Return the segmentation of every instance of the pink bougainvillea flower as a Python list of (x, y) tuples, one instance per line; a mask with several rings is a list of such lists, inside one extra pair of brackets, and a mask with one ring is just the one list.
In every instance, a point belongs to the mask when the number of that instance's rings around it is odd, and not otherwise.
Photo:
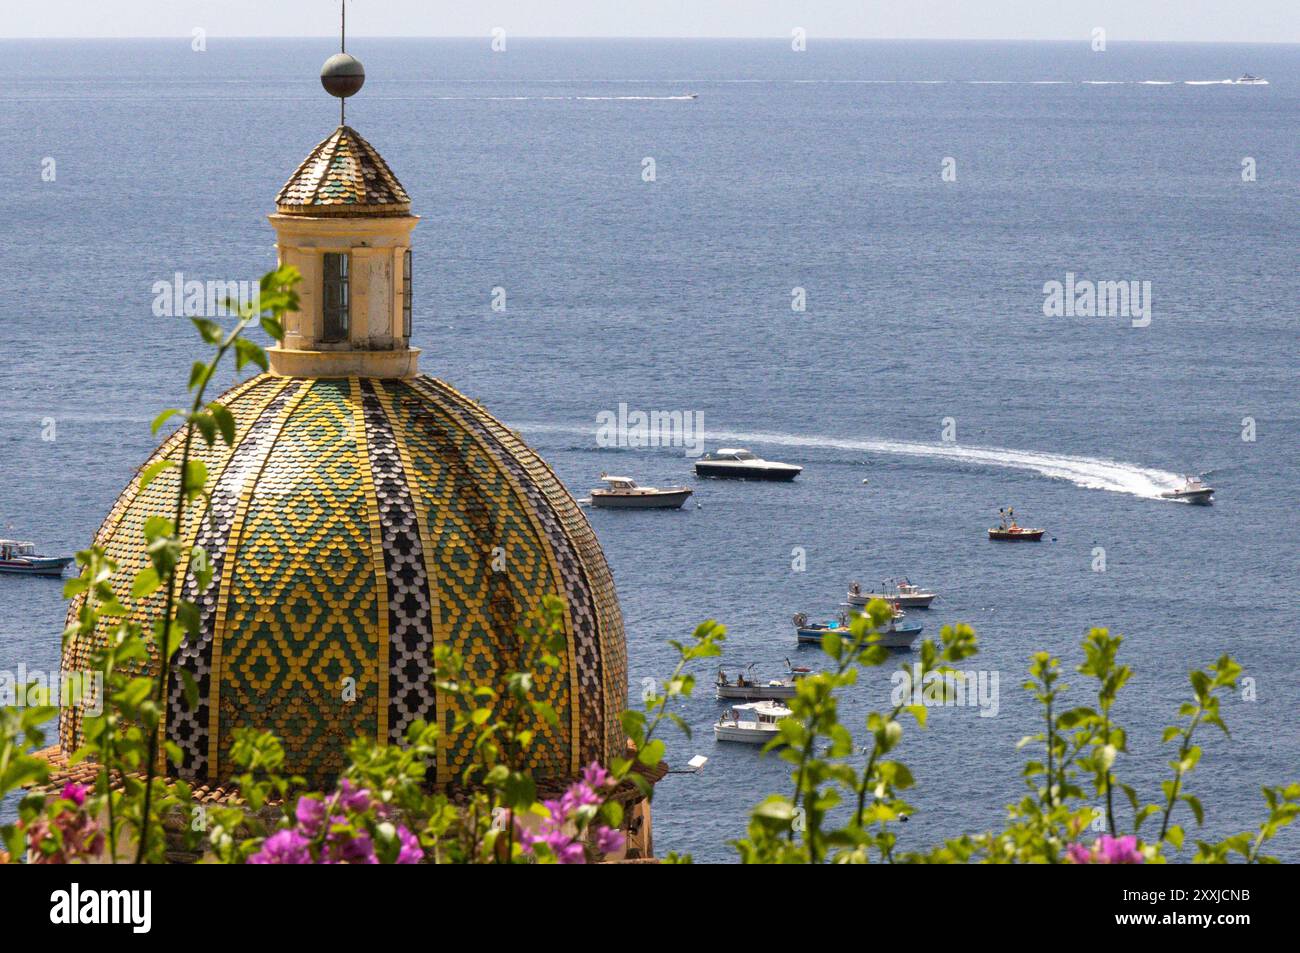
[(1136, 836), (1130, 835), (1118, 838), (1114, 838), (1109, 835), (1103, 835), (1099, 838), (1095, 850), (1099, 857), (1097, 862), (1112, 864), (1139, 864), (1144, 862), (1144, 858), (1138, 849)]
[(300, 797), (296, 805), (295, 817), (301, 829), (309, 836), (313, 836), (319, 832), (325, 820), (326, 805), (322, 799), (311, 797)]
[(293, 829), (279, 831), (267, 838), (259, 851), (248, 858), (246, 863), (253, 864), (309, 864), (313, 862), (309, 847), (309, 840)]
[(1067, 857), (1069, 862), (1079, 864), (1086, 864), (1091, 862), (1091, 854), (1088, 848), (1084, 845), (1080, 843), (1071, 843), (1067, 849)]
[(597, 762), (594, 761), (583, 770), (582, 781), (591, 789), (598, 791), (609, 785), (612, 780), (612, 775)]
[(1072, 863), (1093, 864), (1141, 864), (1146, 860), (1137, 846), (1137, 838), (1133, 835), (1116, 838), (1108, 834), (1102, 834), (1090, 849), (1080, 843), (1071, 843), (1067, 849), (1067, 860)]
[(602, 825), (596, 829), (596, 850), (602, 854), (612, 854), (620, 852), (625, 844), (625, 838), (622, 832), (610, 827)]
[(339, 786), (340, 795), (339, 802), (344, 809), (355, 812), (363, 812), (369, 809), (371, 805), (370, 793), (368, 789), (359, 788), (352, 782), (345, 778), (340, 781)]
[(398, 837), (401, 844), (401, 848), (395, 863), (400, 864), (420, 864), (424, 859), (424, 854), (417, 835), (404, 826), (400, 825), (397, 828)]

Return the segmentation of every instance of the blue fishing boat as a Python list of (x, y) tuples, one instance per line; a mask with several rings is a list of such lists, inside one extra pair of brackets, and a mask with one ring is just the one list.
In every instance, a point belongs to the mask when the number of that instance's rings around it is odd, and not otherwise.
[(30, 542), (0, 539), (0, 572), (19, 574), (46, 576), (61, 576), (65, 568), (73, 561), (73, 557), (53, 557), (40, 555), (36, 553), (34, 544)]
[[(839, 618), (821, 622), (810, 622), (805, 614), (799, 613), (792, 619), (796, 628), (798, 641), (803, 644), (820, 644), (827, 632), (834, 632), (844, 639), (852, 639), (852, 634), (847, 616), (842, 614)], [(921, 633), (924, 627), (922, 623), (905, 619), (905, 614), (900, 611), (886, 628), (875, 633), (874, 643), (889, 648), (909, 649)]]

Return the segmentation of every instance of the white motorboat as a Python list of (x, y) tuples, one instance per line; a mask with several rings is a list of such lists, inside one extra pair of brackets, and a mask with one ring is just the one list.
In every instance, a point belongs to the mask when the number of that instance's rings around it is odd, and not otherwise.
[(61, 576), (68, 565), (73, 561), (73, 557), (37, 555), (35, 544), (27, 541), (0, 539), (0, 572), (16, 574), (48, 576)]
[(807, 669), (796, 669), (792, 666), (788, 677), (763, 680), (752, 674), (753, 664), (731, 678), (720, 667), (715, 682), (717, 699), (738, 699), (751, 701), (788, 699), (794, 697), (797, 690), (796, 680), (809, 672)]
[(620, 508), (635, 509), (666, 508), (671, 509), (680, 508), (691, 495), (693, 491), (685, 486), (661, 488), (638, 486), (632, 478), (602, 474), (601, 478), (608, 486), (590, 490), (591, 505), (601, 508)]
[(860, 607), (877, 598), (890, 602), (905, 608), (928, 608), (938, 594), (912, 584), (906, 578), (887, 585), (883, 583), (877, 592), (863, 592), (856, 581), (851, 584), (847, 596), (847, 604)]
[(780, 735), (779, 720), (793, 716), (791, 710), (773, 701), (759, 701), (731, 707), (714, 726), (715, 740), (753, 744), (765, 744)]
[(775, 481), (791, 481), (803, 470), (800, 466), (773, 461), (768, 461), (745, 449), (735, 448), (723, 448), (705, 455), (694, 463), (696, 475), (703, 477), (749, 479)]
[(1232, 85), (1269, 85), (1268, 80), (1247, 73), (1232, 81)]
[(1198, 478), (1189, 476), (1182, 487), (1161, 493), (1161, 498), (1180, 501), (1195, 505), (1209, 505), (1213, 503), (1214, 488), (1205, 484)]

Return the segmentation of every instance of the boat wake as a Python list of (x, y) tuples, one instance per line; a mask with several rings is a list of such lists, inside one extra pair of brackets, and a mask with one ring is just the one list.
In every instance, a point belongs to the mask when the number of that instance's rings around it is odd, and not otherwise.
[[(707, 442), (725, 445), (805, 447), (943, 460), (962, 465), (1007, 468), (1034, 472), (1048, 478), (1068, 481), (1079, 487), (1126, 494), (1146, 499), (1160, 499), (1160, 494), (1184, 485), (1182, 477), (1171, 472), (1103, 458), (956, 444), (937, 444), (878, 439), (859, 439), (766, 432), (730, 431), (711, 431), (706, 434)], [(525, 432), (548, 432), (592, 435), (595, 429), (561, 425), (525, 424), (518, 428)]]

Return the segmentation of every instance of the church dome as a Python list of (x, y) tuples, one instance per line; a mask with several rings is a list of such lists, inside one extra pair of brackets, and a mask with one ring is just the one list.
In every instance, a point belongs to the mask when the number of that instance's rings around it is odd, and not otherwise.
[[(446, 729), (431, 779), (455, 780), (472, 755), (467, 740), (449, 732), (457, 713), (433, 683), (433, 649), (443, 644), (460, 653), (474, 684), (499, 685), (512, 670), (538, 671), (535, 696), (555, 707), (559, 725), (539, 724), (530, 766), (540, 780), (572, 777), (582, 764), (618, 755), (624, 742), (619, 721), (626, 692), (626, 659), (621, 617), (609, 571), (586, 517), (547, 465), (514, 434), (469, 398), (429, 376), (394, 380), (283, 378), (265, 374), (237, 385), (220, 398), (237, 420), (237, 443), (198, 447), (209, 474), (210, 506), (190, 516), (188, 540), (208, 552), (215, 578), (203, 593), (187, 572), (182, 595), (200, 606), (200, 634), (181, 645), (168, 695), (164, 732), (183, 757), (172, 769), (181, 776), (220, 782), (233, 772), (227, 753), (234, 729), (245, 726), (274, 731), (286, 749), (285, 771), (325, 784), (342, 768), (346, 743), (361, 734), (397, 743), (412, 720), (437, 721)], [(148, 565), (142, 524), (174, 499), (176, 471), (172, 468), (140, 490), (138, 474), (115, 504), (95, 539), (119, 565), (122, 580)], [(566, 647), (558, 671), (536, 666), (537, 646), (520, 643), (515, 629), (547, 593), (564, 598)], [(64, 670), (85, 670), (91, 645), (72, 639), (65, 652)], [(80, 745), (80, 717), (68, 709), (61, 726), (63, 751)], [(161, 593), (127, 606), (142, 622), (160, 612)], [(179, 432), (164, 442), (147, 463), (180, 456)], [(199, 702), (188, 707), (183, 672), (196, 684)]]
[[(268, 350), (269, 370), (218, 397), (237, 422), (234, 446), (196, 442), (191, 452), (207, 467), (209, 498), (193, 505), (183, 524), (182, 552), (201, 546), (212, 568), (212, 584), (201, 592), (191, 566), (178, 566), (179, 594), (199, 607), (198, 635), (185, 637), (174, 659), (163, 720), (164, 737), (180, 752), (169, 772), (218, 785), (235, 773), (228, 752), (236, 728), (265, 729), (277, 734), (286, 751), (285, 773), (328, 785), (343, 767), (346, 745), (359, 735), (399, 744), (412, 721), (421, 720), (443, 726), (432, 781), (455, 782), (472, 757), (471, 740), (455, 731), (458, 702), (434, 684), (434, 648), (445, 646), (463, 657), (468, 682), (499, 688), (512, 671), (535, 672), (534, 699), (548, 703), (559, 717), (554, 726), (539, 717), (528, 766), (539, 781), (564, 781), (594, 760), (606, 763), (625, 749), (620, 720), (626, 696), (626, 650), (621, 616), (608, 566), (586, 517), (553, 472), (518, 436), (448, 384), (418, 373), (419, 350), (410, 345), (413, 297), (410, 199), (376, 148), (343, 123), (309, 154), (278, 195), (273, 215), (280, 263), (301, 273), (298, 310), (284, 315), (284, 340)], [(142, 488), (141, 476), (155, 461), (180, 459), (183, 432), (163, 442), (115, 503), (94, 540), (118, 565), (117, 590), (149, 564), (143, 525), (150, 516), (171, 512), (179, 469), (169, 467)], [(541, 666), (538, 647), (515, 631), (549, 594), (563, 598), (564, 645), (558, 670)], [(67, 639), (63, 670), (84, 671), (109, 630), (107, 621), (89, 637)], [(83, 741), (83, 712), (67, 707), (59, 724), (62, 752), (73, 753)], [(162, 614), (162, 591), (137, 600), (121, 598), (134, 619), (147, 625)], [(81, 602), (73, 600), (68, 618), (75, 623)]]

